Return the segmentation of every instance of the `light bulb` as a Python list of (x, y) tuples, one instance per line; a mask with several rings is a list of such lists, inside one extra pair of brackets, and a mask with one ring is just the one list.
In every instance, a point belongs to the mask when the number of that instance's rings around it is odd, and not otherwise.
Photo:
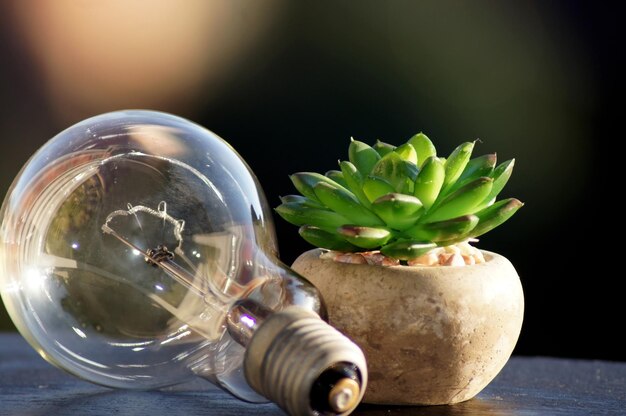
[(25, 165), (7, 194), (1, 213), (0, 246), (0, 289), (4, 303), (19, 331), (46, 360), (69, 372), (93, 383), (119, 388), (150, 389), (179, 384), (199, 375), (246, 401), (257, 402), (272, 400), (292, 415), (349, 414), (363, 395), (367, 380), (365, 360), (358, 347), (319, 318), (325, 316), (324, 304), (314, 286), (278, 261), (272, 221), (261, 188), (246, 164), (226, 142), (202, 127), (172, 115), (149, 111), (124, 111), (101, 115), (74, 125), (49, 141)]

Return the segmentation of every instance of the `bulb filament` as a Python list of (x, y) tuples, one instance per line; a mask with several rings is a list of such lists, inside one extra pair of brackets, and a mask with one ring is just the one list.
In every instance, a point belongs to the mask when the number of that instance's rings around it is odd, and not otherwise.
[[(163, 269), (169, 275), (174, 279), (199, 295), (204, 297), (205, 293), (202, 287), (197, 284), (194, 276), (185, 269), (174, 262), (174, 253), (178, 252), (182, 254), (182, 233), (185, 224), (184, 220), (179, 220), (171, 216), (167, 212), (167, 205), (165, 201), (161, 201), (156, 210), (141, 205), (133, 206), (128, 203), (128, 210), (117, 210), (109, 214), (101, 228), (104, 233), (114, 237), (125, 245), (143, 256), (147, 264)], [(173, 253), (163, 244), (156, 245), (156, 248), (146, 249), (140, 247), (130, 241), (110, 226), (111, 221), (118, 217), (123, 217), (131, 215), (136, 217), (138, 212), (142, 212), (162, 219), (164, 224), (168, 223), (172, 225), (173, 233), (178, 244)]]

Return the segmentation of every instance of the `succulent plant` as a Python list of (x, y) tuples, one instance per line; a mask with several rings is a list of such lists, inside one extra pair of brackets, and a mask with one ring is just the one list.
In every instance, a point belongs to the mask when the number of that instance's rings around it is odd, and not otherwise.
[(383, 255), (400, 260), (411, 260), (435, 248), (448, 246), (475, 238), (495, 228), (511, 217), (523, 204), (514, 198), (495, 201), (513, 171), (514, 159), (496, 166), (496, 153), (470, 158), (476, 142), (467, 142), (460, 145), (445, 159), (436, 156), (436, 147), (426, 135), (420, 132), (398, 147), (379, 141), (374, 146), (352, 139), (349, 147), (349, 161), (339, 161), (340, 170), (330, 170), (325, 175), (311, 172), (294, 173), (290, 178), (301, 195), (289, 195), (281, 198), (282, 203), (276, 208), (277, 213), (287, 221), (300, 227), (299, 233), (306, 241), (320, 248), (346, 252), (379, 250)]

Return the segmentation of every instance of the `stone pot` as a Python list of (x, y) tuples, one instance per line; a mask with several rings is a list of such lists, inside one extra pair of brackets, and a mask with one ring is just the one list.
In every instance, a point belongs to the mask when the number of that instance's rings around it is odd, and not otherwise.
[(514, 267), (506, 258), (495, 253), (483, 252), (486, 263), (460, 267), (442, 266), (438, 267), (380, 266), (341, 263), (328, 259), (320, 259), (320, 250), (311, 250), (301, 255), (293, 265), (293, 269), (308, 279), (319, 288), (327, 304), (331, 324), (355, 341), (363, 350), (367, 359), (369, 379), (364, 402), (384, 404), (411, 404), (430, 405), (458, 403), (474, 397), (499, 373), (512, 353), (521, 329), (524, 306), (522, 286)]

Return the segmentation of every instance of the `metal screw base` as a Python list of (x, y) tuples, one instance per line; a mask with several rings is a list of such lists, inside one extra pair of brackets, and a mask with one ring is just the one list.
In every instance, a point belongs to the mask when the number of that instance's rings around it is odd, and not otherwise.
[[(359, 347), (338, 331), (319, 318), (316, 314), (308, 310), (294, 306), (269, 316), (256, 331), (246, 351), (244, 364), (245, 376), (252, 388), (277, 404), (292, 416), (307, 416), (319, 414), (319, 408), (328, 408), (337, 415), (347, 415), (354, 410), (363, 396), (367, 382), (367, 372), (365, 358)], [(326, 370), (340, 363), (355, 364), (360, 376), (360, 381), (341, 381), (330, 387), (326, 403), (312, 403), (311, 396), (312, 387), (320, 375)]]

